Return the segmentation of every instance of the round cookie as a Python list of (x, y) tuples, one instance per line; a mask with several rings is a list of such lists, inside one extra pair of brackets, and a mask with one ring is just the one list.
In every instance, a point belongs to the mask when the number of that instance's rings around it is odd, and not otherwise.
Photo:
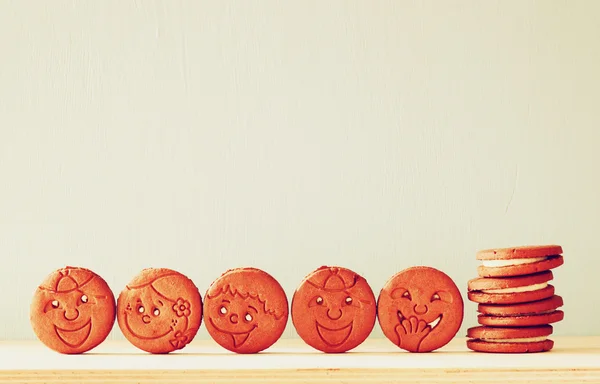
[(557, 310), (549, 313), (538, 314), (511, 316), (478, 315), (478, 323), (482, 325), (498, 327), (523, 327), (543, 325), (562, 321), (564, 317), (564, 311)]
[(259, 269), (253, 268), (238, 268), (227, 271), (212, 283), (205, 296), (204, 307), (205, 325), (211, 337), (220, 345), (230, 351), (243, 354), (257, 353), (270, 347), (280, 338), (286, 326), (288, 317), (288, 303), (286, 295), (280, 284), (269, 274)]
[(197, 288), (191, 280), (179, 272), (163, 268), (149, 268), (141, 271), (125, 288), (119, 296), (117, 306), (117, 317), (119, 326), (124, 336), (136, 347), (147, 352), (158, 354), (169, 353), (183, 348), (193, 340), (201, 324), (202, 316), (202, 300)]
[(484, 250), (477, 252), (476, 258), (482, 261), (482, 265), (478, 266), (478, 274), (482, 277), (497, 277), (527, 275), (549, 270), (557, 267), (563, 264), (564, 260), (561, 255), (563, 251), (561, 246), (555, 245), (546, 245), (542, 246), (527, 246)]
[(554, 341), (548, 339), (539, 342), (521, 343), (492, 343), (475, 340), (467, 340), (467, 347), (472, 350), (477, 352), (492, 353), (536, 353), (550, 351), (554, 345)]
[(498, 305), (479, 304), (477, 311), (482, 314), (496, 316), (514, 316), (545, 313), (551, 312), (563, 306), (563, 300), (561, 296), (555, 295), (547, 299), (537, 301), (518, 304)]
[[(540, 273), (524, 276), (497, 278), (477, 278), (473, 279), (468, 282), (468, 291), (482, 291), (488, 293), (512, 293), (522, 291), (532, 286), (542, 285), (553, 279), (553, 275), (551, 271), (546, 271)], [(503, 292), (494, 292), (499, 290)]]
[(558, 245), (544, 245), (542, 246), (524, 246), (508, 248), (488, 249), (477, 252), (476, 257), (479, 260), (511, 259), (520, 259), (544, 257), (551, 255), (561, 255), (563, 252), (562, 247)]
[(476, 291), (468, 292), (468, 299), (473, 302), (487, 304), (513, 304), (541, 300), (548, 298), (554, 295), (555, 289), (553, 285), (548, 285), (547, 287), (540, 290), (518, 293), (497, 294), (485, 293)]
[(50, 273), (35, 291), (30, 308), (30, 322), (36, 335), (47, 347), (64, 354), (79, 354), (93, 349), (105, 340), (114, 325), (115, 317), (115, 298), (106, 281), (89, 269), (68, 266)]
[(360, 345), (370, 334), (374, 326), (376, 318), (376, 301), (372, 289), (364, 278), (351, 270), (340, 267), (331, 267), (323, 266), (307, 275), (297, 288), (292, 299), (291, 312), (293, 324), (299, 336), (309, 345), (318, 350), (328, 353), (340, 353), (348, 351)]
[(552, 340), (546, 338), (552, 334), (552, 326), (548, 325), (542, 325), (544, 326), (516, 328), (502, 328), (481, 326), (468, 329), (467, 335), (470, 339), (467, 342), (467, 347), (473, 351), (493, 353), (527, 353), (542, 352), (551, 350), (554, 344)]
[(493, 278), (479, 278), (473, 279), (468, 282), (468, 296), (469, 300), (479, 303), (488, 304), (514, 304), (545, 299), (554, 295), (554, 287), (547, 282), (553, 279), (553, 275), (551, 271), (546, 271), (535, 274), (515, 277)]
[(563, 305), (563, 299), (559, 296), (555, 295), (548, 299), (526, 303), (510, 305), (489, 305), (479, 304), (478, 309), (479, 314), (478, 317), (478, 322), (483, 325), (491, 326), (504, 327), (534, 326), (554, 323), (563, 320), (564, 316), (563, 312), (556, 309)]
[(428, 352), (438, 349), (445, 345), (456, 335), (463, 321), (464, 305), (459, 289), (450, 277), (439, 270), (429, 267), (420, 266), (406, 269), (392, 276), (384, 286), (379, 295), (377, 305), (378, 321), (386, 337), (396, 345), (405, 350), (412, 352)]

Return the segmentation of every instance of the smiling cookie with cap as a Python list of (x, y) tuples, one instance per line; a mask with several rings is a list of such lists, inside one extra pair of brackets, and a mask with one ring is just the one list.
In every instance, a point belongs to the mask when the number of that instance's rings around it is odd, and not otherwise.
[(30, 308), (30, 319), (32, 327), (37, 337), (48, 347), (58, 352), (66, 354), (78, 354), (91, 350), (104, 341), (112, 329), (115, 319), (115, 300), (112, 292), (105, 281), (99, 276), (88, 269), (75, 267), (65, 267), (50, 274), (36, 290)]
[(373, 329), (376, 318), (376, 301), (372, 290), (367, 282), (363, 277), (348, 269), (339, 267), (328, 267), (324, 266), (309, 274), (301, 283), (296, 290), (292, 300), (291, 310), (293, 323), (298, 334), (306, 343), (316, 349), (329, 353), (338, 353), (348, 351), (360, 345), (369, 335)]

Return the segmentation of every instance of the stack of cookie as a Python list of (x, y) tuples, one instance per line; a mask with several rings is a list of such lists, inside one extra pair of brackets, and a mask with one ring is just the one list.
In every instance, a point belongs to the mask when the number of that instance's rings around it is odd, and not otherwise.
[(505, 353), (543, 352), (552, 349), (554, 342), (547, 337), (553, 333), (551, 324), (563, 320), (564, 313), (557, 309), (563, 305), (562, 297), (555, 295), (555, 288), (548, 282), (554, 279), (551, 270), (563, 264), (562, 247), (555, 245), (547, 246), (529, 246), (512, 248), (484, 250), (477, 253), (477, 259), (483, 262), (478, 268), (479, 277), (468, 282), (468, 299), (478, 304), (478, 321), (481, 326), (470, 328), (467, 335), (469, 339), (467, 345), (469, 349), (481, 352)]

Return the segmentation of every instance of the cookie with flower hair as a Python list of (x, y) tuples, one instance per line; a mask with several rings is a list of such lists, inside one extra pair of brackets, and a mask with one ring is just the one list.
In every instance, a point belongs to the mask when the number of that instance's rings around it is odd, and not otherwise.
[(201, 324), (203, 311), (201, 295), (193, 282), (186, 276), (176, 271), (164, 268), (149, 268), (141, 271), (125, 288), (119, 296), (117, 303), (117, 318), (120, 329), (129, 342), (140, 349), (155, 354), (163, 354), (172, 352), (183, 348), (193, 340)]

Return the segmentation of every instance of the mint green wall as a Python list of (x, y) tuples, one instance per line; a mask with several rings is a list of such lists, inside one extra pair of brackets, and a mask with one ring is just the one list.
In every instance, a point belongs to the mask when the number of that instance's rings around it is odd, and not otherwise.
[[(466, 281), (476, 276), (475, 252), (482, 248), (555, 242), (564, 245), (566, 264), (556, 271), (554, 285), (565, 300), (566, 319), (555, 327), (556, 335), (598, 334), (599, 296), (594, 288), (600, 261), (600, 94), (600, 1), (315, 1), (294, 2), (272, 1), (232, 2), (188, 1), (141, 2), (1, 1), (0, 8), (0, 247), (3, 305), (0, 315), (0, 339), (32, 338), (27, 311), (33, 290), (48, 272), (65, 265), (82, 265), (102, 274), (117, 293), (142, 267), (165, 266), (187, 273), (203, 291), (226, 268), (248, 265), (263, 268), (279, 279), (289, 295), (304, 275), (321, 264), (342, 264), (366, 276), (376, 292), (395, 271), (414, 265), (431, 265), (451, 275), (466, 295)], [(475, 324), (475, 305), (467, 302), (464, 328)]]

